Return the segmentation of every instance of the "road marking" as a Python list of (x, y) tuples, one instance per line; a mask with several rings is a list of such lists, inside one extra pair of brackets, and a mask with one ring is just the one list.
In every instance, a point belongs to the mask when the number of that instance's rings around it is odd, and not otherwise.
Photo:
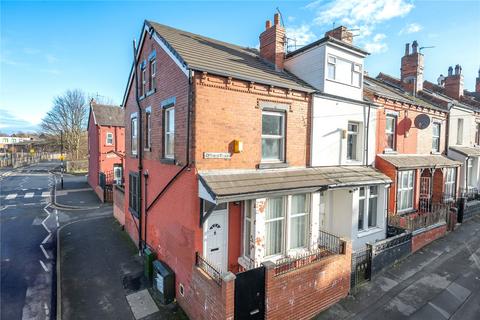
[(15, 199), (17, 196), (17, 194), (10, 194), (6, 196), (5, 200)]
[(48, 268), (47, 267), (43, 262), (42, 260), (39, 260), (40, 263), (45, 272), (48, 272)]
[(34, 194), (33, 192), (28, 192), (30, 193), (26, 193), (24, 197), (25, 198), (31, 198), (35, 195)]
[(45, 249), (41, 243), (40, 247), (43, 253), (47, 259), (50, 259), (50, 257), (46, 250)]
[(46, 238), (42, 241), (42, 244), (44, 244), (48, 241), (51, 236), (51, 234), (48, 234)]
[(48, 191), (44, 192), (43, 191), (41, 196), (44, 197), (49, 197), (50, 196), (50, 192)]
[(38, 204), (36, 203), (25, 203), (24, 206), (32, 206)]

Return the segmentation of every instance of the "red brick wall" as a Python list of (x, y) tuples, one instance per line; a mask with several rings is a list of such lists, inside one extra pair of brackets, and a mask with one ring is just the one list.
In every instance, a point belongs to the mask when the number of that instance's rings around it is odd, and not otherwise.
[(196, 267), (193, 267), (191, 285), (191, 290), (185, 291), (185, 296), (182, 300), (186, 302), (182, 307), (184, 309), (191, 319), (200, 320), (232, 320), (234, 317), (234, 280), (233, 278), (228, 281), (222, 281), (221, 285), (219, 285), (215, 282), (205, 273), (200, 269)]
[(124, 201), (125, 195), (124, 191), (115, 186), (113, 189), (113, 214), (114, 216), (121, 225), (125, 225), (125, 220)]
[(441, 201), (443, 197), (444, 187), (444, 175), (441, 169), (436, 169), (433, 178), (433, 196), (432, 198), (433, 202), (437, 202)]
[(228, 229), (228, 270), (234, 273), (238, 272), (239, 268), (238, 259), (241, 254), (242, 235), (241, 231), (242, 221), (241, 207), (240, 202), (238, 204), (232, 203), (229, 204)]
[(94, 122), (93, 116), (90, 112), (89, 118), (88, 131), (88, 148), (89, 152), (88, 157), (89, 163), (88, 182), (91, 187), (95, 189), (99, 182), (99, 175), (98, 177), (99, 169), (99, 149), (98, 128)]
[(388, 209), (388, 213), (394, 213), (396, 209), (396, 200), (397, 192), (396, 194), (397, 182), (397, 172), (395, 167), (388, 162), (377, 156), (375, 160), (375, 167), (380, 171), (389, 177), (392, 181), (391, 188), (390, 186), (389, 192)]
[(446, 224), (430, 229), (427, 229), (426, 231), (416, 234), (412, 236), (412, 253), (415, 252), (423, 247), (428, 244), (441, 237), (446, 234), (447, 226)]
[(267, 265), (266, 272), (266, 314), (265, 318), (270, 320), (277, 319), (309, 319), (338, 301), (348, 295), (350, 288), (351, 258), (351, 244), (347, 242), (345, 254), (332, 256), (294, 271), (278, 276), (274, 276), (274, 270), (272, 265)]
[[(218, 169), (255, 168), (261, 161), (261, 111), (259, 104), (262, 100), (290, 105), (290, 109), (286, 114), (286, 160), (290, 166), (307, 166), (307, 152), (310, 142), (310, 125), (308, 121), (309, 109), (309, 98), (303, 93), (277, 88), (272, 88), (259, 84), (251, 84), (247, 82), (208, 74), (204, 75), (197, 73), (195, 77), (195, 132), (194, 136), (195, 158), (195, 164), (198, 170), (211, 169)], [(203, 152), (233, 152), (233, 140), (243, 141), (243, 152), (232, 155), (231, 160), (217, 159), (203, 159)]]
[[(114, 164), (118, 164), (123, 165), (123, 159), (116, 153), (124, 154), (125, 150), (125, 129), (121, 127), (101, 126), (99, 129), (99, 148), (100, 152), (99, 165), (99, 172), (109, 172), (113, 171)], [(106, 144), (106, 136), (109, 132), (113, 134), (114, 138), (114, 142), (111, 146)]]

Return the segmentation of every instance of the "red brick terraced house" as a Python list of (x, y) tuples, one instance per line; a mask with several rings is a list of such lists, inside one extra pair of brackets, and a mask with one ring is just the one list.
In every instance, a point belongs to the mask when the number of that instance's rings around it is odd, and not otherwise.
[(388, 220), (389, 225), (404, 228), (413, 232), (412, 248), (413, 252), (446, 232), (446, 223), (450, 218), (450, 210), (458, 193), (458, 169), (462, 163), (446, 158), (446, 133), (448, 125), (448, 108), (433, 103), (424, 97), (423, 84), (424, 55), (417, 50), (418, 44), (414, 41), (410, 53), (410, 44), (406, 45), (405, 54), (402, 58), (400, 79), (381, 73), (376, 79), (365, 77), (365, 96), (383, 107), (377, 111), (377, 154), (374, 166), (392, 179), (393, 183), (390, 192), (388, 211), (389, 215)]
[(124, 108), (116, 106), (97, 104), (93, 98), (90, 104), (90, 110), (87, 130), (88, 132), (88, 152), (89, 165), (88, 182), (95, 191), (101, 200), (105, 201), (105, 189), (110, 187), (114, 184), (122, 184), (122, 172), (125, 150)]
[(265, 31), (260, 35), (260, 50), (245, 48), (148, 21), (144, 23), (136, 57), (124, 98), (126, 134), (125, 187), (125, 229), (139, 246), (148, 248), (156, 253), (159, 260), (175, 273), (175, 298), (191, 319), (242, 319), (246, 317), (262, 319), (308, 319), (348, 294), (351, 268), (351, 242), (318, 229), (317, 218), (319, 210), (315, 194), (332, 182), (328, 169), (309, 167), (311, 94), (315, 89), (283, 69), (285, 32), (276, 14), (273, 25), (267, 20)]

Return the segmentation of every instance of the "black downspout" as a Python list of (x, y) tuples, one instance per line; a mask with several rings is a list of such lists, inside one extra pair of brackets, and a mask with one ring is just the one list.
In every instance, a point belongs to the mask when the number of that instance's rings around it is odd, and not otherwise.
[(137, 128), (138, 135), (137, 142), (138, 170), (138, 190), (137, 190), (139, 197), (138, 205), (139, 207), (139, 217), (138, 240), (138, 246), (140, 253), (142, 249), (142, 203), (141, 199), (142, 193), (141, 187), (142, 177), (142, 172), (143, 168), (142, 163), (143, 154), (142, 149), (142, 111), (138, 94), (138, 86), (137, 63), (137, 53), (136, 42), (134, 39), (133, 43), (134, 65), (135, 89), (135, 96), (138, 109)]

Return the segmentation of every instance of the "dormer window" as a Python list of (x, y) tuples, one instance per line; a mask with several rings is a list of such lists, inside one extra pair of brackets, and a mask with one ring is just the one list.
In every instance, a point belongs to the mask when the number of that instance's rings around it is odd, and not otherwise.
[(361, 87), (361, 77), (362, 69), (361, 65), (332, 55), (328, 55), (327, 62), (327, 79), (353, 86), (357, 87)]

